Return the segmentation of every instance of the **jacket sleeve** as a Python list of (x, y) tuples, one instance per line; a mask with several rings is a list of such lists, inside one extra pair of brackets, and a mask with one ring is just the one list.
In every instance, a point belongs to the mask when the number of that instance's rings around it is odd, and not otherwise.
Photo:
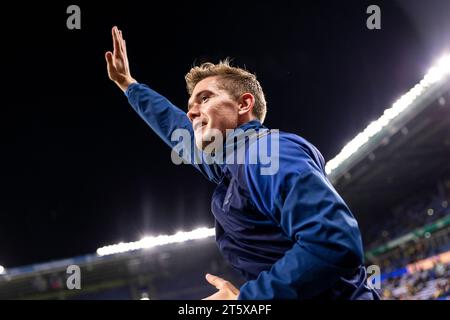
[(280, 169), (277, 174), (270, 176), (259, 175), (259, 165), (246, 166), (245, 174), (249, 184), (250, 193), (257, 208), (278, 225), (292, 242), (292, 248), (267, 271), (261, 272), (256, 279), (245, 283), (241, 288), (238, 299), (264, 300), (269, 299), (306, 299), (316, 296), (333, 285), (341, 276), (350, 275), (363, 263), (362, 243), (357, 223), (349, 209), (328, 180), (321, 164), (317, 163), (306, 149), (296, 144), (280, 141)]
[[(125, 93), (130, 104), (137, 113), (170, 148), (185, 161), (191, 164), (210, 180), (217, 183), (220, 179), (221, 173), (220, 167), (214, 164), (208, 164), (203, 153), (195, 145), (194, 134), (192, 125), (185, 112), (175, 106), (167, 99), (144, 84), (136, 83), (132, 83), (128, 88)], [(173, 134), (176, 129), (183, 129), (187, 136), (174, 136)]]

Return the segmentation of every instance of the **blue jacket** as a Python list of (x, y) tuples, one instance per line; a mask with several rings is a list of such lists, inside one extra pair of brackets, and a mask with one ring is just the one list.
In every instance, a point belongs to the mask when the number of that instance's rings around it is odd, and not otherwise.
[[(378, 299), (378, 294), (367, 286), (366, 270), (363, 264), (363, 250), (360, 232), (356, 221), (350, 210), (328, 180), (324, 168), (324, 159), (318, 150), (304, 139), (294, 134), (278, 132), (279, 152), (278, 159), (279, 169), (276, 175), (260, 175), (261, 164), (220, 164), (192, 163), (206, 178), (217, 184), (212, 200), (212, 211), (215, 217), (216, 241), (221, 252), (231, 265), (243, 275), (247, 281), (240, 289), (239, 299)], [(193, 152), (201, 153), (195, 146), (192, 125), (185, 113), (165, 98), (145, 85), (131, 84), (125, 93), (131, 105), (147, 124), (172, 148), (179, 146), (179, 141), (171, 141), (172, 132), (180, 127), (190, 131), (192, 139), (190, 143)], [(265, 129), (259, 121), (251, 121), (241, 126), (240, 130)]]

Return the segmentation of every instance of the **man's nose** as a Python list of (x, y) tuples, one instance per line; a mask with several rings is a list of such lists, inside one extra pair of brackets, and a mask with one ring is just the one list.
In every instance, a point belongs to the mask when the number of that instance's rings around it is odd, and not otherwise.
[(187, 115), (191, 122), (193, 122), (195, 118), (196, 118), (201, 115), (200, 114), (199, 109), (197, 105), (193, 105), (189, 110), (187, 113)]

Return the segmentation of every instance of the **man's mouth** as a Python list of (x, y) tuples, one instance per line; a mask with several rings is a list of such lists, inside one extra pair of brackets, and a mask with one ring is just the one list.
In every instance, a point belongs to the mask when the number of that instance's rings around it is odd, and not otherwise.
[(206, 126), (206, 123), (204, 122), (197, 122), (194, 126), (194, 131), (196, 131), (200, 129), (200, 130), (203, 129), (204, 126)]

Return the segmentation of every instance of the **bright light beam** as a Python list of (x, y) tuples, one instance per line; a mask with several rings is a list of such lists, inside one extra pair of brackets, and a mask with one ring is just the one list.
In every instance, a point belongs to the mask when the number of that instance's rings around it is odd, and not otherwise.
[(102, 256), (131, 251), (150, 248), (158, 246), (168, 245), (169, 244), (180, 243), (192, 240), (201, 239), (211, 237), (215, 235), (215, 228), (199, 228), (189, 232), (179, 232), (173, 235), (162, 235), (155, 237), (145, 237), (139, 241), (126, 243), (120, 242), (122, 243), (102, 247), (97, 250), (97, 255)]
[(325, 168), (327, 174), (329, 174), (341, 165), (346, 160), (361, 148), (365, 144), (369, 141), (369, 139), (378, 133), (400, 114), (410, 107), (415, 100), (419, 97), (432, 85), (442, 80), (450, 74), (450, 54), (447, 54), (440, 59), (435, 66), (432, 67), (421, 81), (393, 104), (391, 108), (385, 110), (381, 117), (371, 123), (342, 149), (334, 158), (328, 161)]

